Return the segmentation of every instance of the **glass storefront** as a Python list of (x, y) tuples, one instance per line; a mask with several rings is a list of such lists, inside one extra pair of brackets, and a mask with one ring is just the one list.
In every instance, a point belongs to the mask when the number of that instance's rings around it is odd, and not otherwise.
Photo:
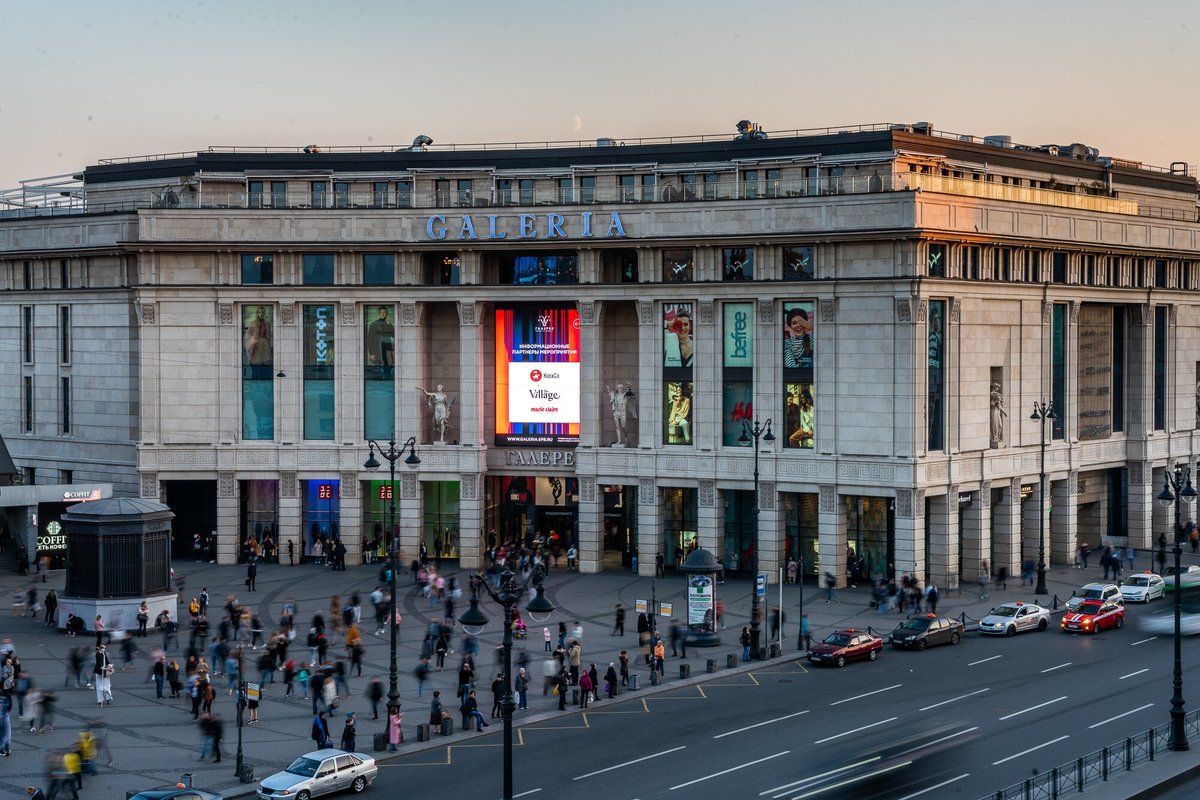
[(431, 558), (458, 558), (460, 554), (459, 523), (460, 497), (460, 483), (456, 481), (432, 481), (423, 483), (423, 514), (422, 539)]
[(277, 561), (280, 544), (278, 533), (278, 480), (244, 480), (239, 482), (240, 516), (239, 562), (245, 562), (251, 553), (269, 561)]
[(340, 481), (336, 479), (310, 479), (302, 482), (303, 488), (302, 528), (303, 532), (303, 553), (305, 560), (313, 560), (323, 563), (329, 563), (332, 548), (340, 541)]
[[(387, 532), (389, 520), (389, 502), (392, 498), (393, 486), (390, 480), (363, 481), (362, 488), (362, 550), (364, 561), (369, 562), (387, 559), (389, 543)], [(399, 510), (397, 506), (395, 522), (397, 534), (399, 526)], [(399, 484), (397, 480), (394, 490), (399, 492)]]
[(781, 496), (785, 521), (785, 564), (789, 558), (797, 558), (802, 567), (801, 574), (811, 576), (817, 574), (819, 561), (818, 508), (819, 495), (815, 493), (786, 493)]
[(894, 531), (894, 519), (889, 498), (845, 496), (841, 500), (846, 504), (847, 516), (847, 541), (857, 554), (866, 560), (862, 572), (864, 579), (879, 576), (889, 577), (894, 563), (895, 536)]
[(698, 546), (698, 494), (695, 488), (667, 488), (662, 490), (664, 539), (663, 544), (664, 563), (667, 568), (677, 567), (685, 560), (688, 554)]
[(757, 540), (755, 527), (754, 498), (753, 490), (729, 490), (723, 492), (724, 504), (724, 546), (722, 554), (722, 562), (728, 575), (755, 572), (757, 564)]

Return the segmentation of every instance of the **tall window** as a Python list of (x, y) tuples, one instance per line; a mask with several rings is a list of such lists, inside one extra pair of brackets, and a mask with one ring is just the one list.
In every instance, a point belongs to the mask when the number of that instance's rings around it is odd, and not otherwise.
[(457, 206), (471, 206), (473, 202), (472, 198), (473, 186), (473, 181), (470, 179), (458, 179), (456, 183), (457, 191)]
[(1167, 315), (1168, 307), (1163, 305), (1154, 306), (1154, 384), (1153, 419), (1154, 430), (1165, 430), (1166, 419), (1168, 363), (1167, 355), (1168, 321)]
[(1112, 399), (1112, 428), (1114, 432), (1124, 431), (1123, 419), (1124, 415), (1126, 357), (1125, 353), (1126, 341), (1126, 315), (1123, 306), (1114, 306), (1113, 311), (1112, 365), (1112, 383), (1111, 387)]
[(395, 437), (395, 341), (394, 308), (388, 305), (366, 305), (363, 309), (365, 351), (364, 358), (364, 437), (370, 439), (390, 439)]
[(22, 387), (22, 428), (25, 433), (32, 433), (34, 429), (34, 385), (32, 376), (23, 376)]
[(395, 281), (395, 254), (363, 254), (363, 285), (393, 285)]
[(275, 208), (285, 208), (287, 205), (287, 183), (284, 181), (272, 181), (270, 185), (271, 189), (271, 206)]
[(61, 422), (61, 430), (64, 435), (71, 433), (72, 418), (71, 413), (72, 408), (71, 401), (71, 377), (62, 376), (60, 380)]
[(67, 365), (71, 364), (72, 343), (71, 306), (59, 306), (59, 364)]
[(334, 285), (334, 254), (305, 254), (302, 259), (303, 285)]
[(525, 178), (519, 180), (519, 202), (523, 205), (531, 205), (535, 202), (534, 191), (534, 180)]
[(1052, 255), (1052, 282), (1062, 284), (1067, 282), (1067, 253), (1055, 251)]
[(777, 197), (781, 196), (781, 171), (778, 167), (765, 170), (766, 188), (766, 193), (768, 197)]
[(748, 199), (753, 199), (759, 197), (759, 174), (757, 170), (747, 170), (744, 174), (744, 196)]
[(388, 195), (389, 185), (387, 181), (377, 181), (373, 183), (372, 207), (381, 208), (386, 206), (388, 202)]
[(664, 443), (671, 445), (693, 445), (693, 371), (695, 336), (693, 321), (692, 303), (663, 303), (664, 345), (663, 363)]
[(723, 307), (723, 400), (722, 443), (727, 446), (738, 446), (743, 429), (742, 421), (753, 422), (753, 379), (754, 343), (753, 305), (749, 303), (726, 303)]
[(65, 289), (70, 288), (70, 261), (67, 259), (61, 259), (59, 263), (60, 273), (60, 288)]
[(33, 260), (25, 260), (23, 263), (23, 290), (32, 290), (34, 287), (34, 281)]
[(413, 202), (413, 184), (411, 180), (402, 180), (396, 182), (396, 206), (402, 208), (407, 208), (412, 206)]
[(1052, 438), (1060, 440), (1065, 438), (1065, 421), (1069, 412), (1066, 402), (1066, 358), (1067, 308), (1066, 304), (1054, 304), (1052, 314), (1051, 337), (1051, 389), (1053, 406), (1057, 416), (1052, 422)]
[(719, 189), (720, 177), (719, 173), (705, 173), (703, 177), (703, 198), (709, 200), (717, 198)]
[(331, 304), (303, 306), (304, 363), (303, 380), (303, 400), (304, 440), (333, 440), (335, 433), (335, 392), (334, 381), (335, 333), (335, 307)]
[(618, 178), (619, 198), (621, 202), (631, 202), (636, 199), (636, 175), (620, 175)]
[(350, 184), (347, 182), (340, 181), (333, 184), (334, 190), (334, 204), (336, 208), (348, 208), (350, 196)]
[(35, 359), (34, 350), (34, 311), (32, 306), (21, 306), (22, 343), (22, 362), (27, 365), (32, 365)]
[(313, 208), (325, 208), (327, 200), (328, 184), (322, 181), (315, 181), (310, 183), (310, 203)]
[(241, 280), (243, 285), (273, 285), (273, 254), (242, 254), (241, 259)]
[(573, 190), (573, 182), (571, 177), (557, 179), (558, 197), (558, 202), (565, 204), (574, 203)]
[(261, 208), (263, 205), (264, 182), (260, 180), (248, 182), (247, 206), (250, 208)]
[(497, 196), (496, 200), (499, 205), (508, 205), (512, 204), (512, 180), (507, 178), (497, 180)]
[(580, 203), (595, 203), (595, 197), (596, 180), (595, 176), (582, 176), (579, 178), (580, 190)]
[(273, 353), (273, 306), (242, 306), (243, 345), (242, 350), (242, 438), (246, 440), (270, 440), (274, 438), (274, 381), (275, 375)]
[(947, 252), (947, 248), (945, 244), (937, 243), (932, 243), (928, 245), (927, 261), (927, 272), (930, 277), (945, 277), (946, 273)]
[(928, 359), (927, 403), (928, 429), (927, 449), (931, 451), (940, 451), (945, 449), (945, 411), (944, 407), (945, 353), (944, 327), (946, 302), (942, 300), (930, 300), (927, 327)]
[(653, 202), (655, 198), (656, 180), (656, 175), (652, 174), (643, 174), (640, 179), (642, 190), (640, 199), (644, 202)]

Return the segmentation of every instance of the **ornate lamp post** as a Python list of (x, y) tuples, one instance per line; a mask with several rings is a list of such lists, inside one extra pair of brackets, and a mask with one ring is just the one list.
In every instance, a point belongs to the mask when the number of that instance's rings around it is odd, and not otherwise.
[(513, 572), (507, 568), (502, 574), (499, 588), (494, 592), (483, 579), (474, 576), (471, 581), (472, 595), (468, 609), (458, 620), (464, 631), (472, 636), (479, 635), (490, 620), (479, 608), (479, 590), (483, 590), (502, 607), (504, 612), (503, 653), (504, 687), (500, 705), (504, 730), (503, 799), (509, 800), (513, 799), (513, 734), (512, 721), (516, 703), (513, 696), (512, 656), (514, 611), (521, 597), (532, 583), (536, 590), (536, 596), (526, 607), (531, 620), (539, 623), (545, 621), (556, 608), (545, 596), (543, 585), (545, 573), (543, 566), (536, 565), (526, 580), (518, 583)]
[(1045, 456), (1046, 449), (1045, 424), (1047, 420), (1056, 420), (1057, 416), (1053, 408), (1053, 404), (1042, 401), (1035, 401), (1030, 419), (1040, 423), (1040, 432), (1039, 515), (1039, 546), (1037, 570), (1037, 583), (1035, 589), (1035, 595), (1045, 595), (1049, 593), (1046, 584), (1045, 533), (1046, 485)]
[(1174, 652), (1173, 689), (1170, 714), (1171, 728), (1168, 744), (1173, 751), (1185, 751), (1189, 749), (1184, 708), (1185, 703), (1182, 692), (1181, 625), (1181, 600), (1183, 585), (1180, 560), (1182, 549), (1181, 500), (1190, 506), (1198, 495), (1190, 481), (1190, 468), (1185, 465), (1176, 465), (1173, 471), (1168, 469), (1164, 478), (1164, 488), (1157, 498), (1165, 507), (1174, 504), (1175, 533), (1174, 538)]
[(369, 472), (374, 473), (381, 466), (376, 454), (388, 461), (390, 478), (388, 495), (389, 527), (390, 600), (388, 608), (388, 622), (390, 630), (390, 658), (388, 704), (388, 716), (400, 706), (398, 685), (396, 612), (397, 608), (397, 578), (399, 545), (396, 527), (395, 484), (396, 476), (396, 462), (407, 452), (404, 462), (412, 469), (421, 463), (415, 452), (416, 438), (410, 437), (398, 448), (395, 440), (390, 440), (386, 450), (374, 440), (368, 440), (369, 454), (363, 466)]
[[(776, 439), (772, 432), (772, 422), (769, 418), (763, 423), (756, 420), (752, 425), (746, 420), (742, 420), (743, 431), (737, 441), (744, 446), (753, 444), (754, 455), (753, 464), (753, 489), (754, 493), (753, 516), (753, 529), (755, 534), (756, 552), (758, 552), (759, 520), (760, 507), (759, 500), (759, 441), (772, 442)], [(755, 582), (752, 588), (751, 607), (751, 660), (763, 658), (760, 648), (760, 606), (758, 592), (758, 572), (756, 563)]]

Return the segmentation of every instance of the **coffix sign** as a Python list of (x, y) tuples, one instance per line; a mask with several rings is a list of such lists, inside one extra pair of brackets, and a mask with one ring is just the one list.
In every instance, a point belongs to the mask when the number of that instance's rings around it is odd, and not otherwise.
[(81, 502), (101, 499), (101, 489), (96, 489), (80, 491), (64, 491), (63, 498), (63, 502)]
[(517, 240), (587, 238), (623, 238), (626, 234), (618, 212), (613, 211), (606, 222), (602, 217), (594, 219), (592, 211), (569, 215), (555, 212), (544, 214), (523, 214), (508, 216), (491, 214), (474, 217), (469, 214), (458, 217), (435, 215), (429, 217), (426, 226), (428, 239), (443, 240), (449, 237), (461, 240), (502, 240), (511, 238)]

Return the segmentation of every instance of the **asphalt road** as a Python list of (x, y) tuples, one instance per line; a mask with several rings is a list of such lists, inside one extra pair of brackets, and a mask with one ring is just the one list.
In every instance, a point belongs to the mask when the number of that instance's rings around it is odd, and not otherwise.
[[(522, 726), (516, 732), (514, 789), (517, 796), (592, 798), (761, 797), (776, 800), (814, 798), (918, 797), (975, 799), (1167, 721), (1171, 693), (1172, 643), (1170, 638), (1141, 634), (1136, 621), (1142, 614), (1164, 610), (1170, 600), (1130, 609), (1126, 627), (1092, 636), (1064, 634), (1055, 627), (1010, 638), (991, 638), (970, 632), (961, 644), (914, 653), (886, 649), (877, 662), (856, 662), (843, 669), (812, 666), (800, 661), (770, 663), (753, 672), (727, 676), (643, 699), (632, 693), (594, 705), (588, 712)], [(445, 785), (484, 798), (501, 796), (502, 735), (497, 723), (486, 732), (453, 744), (384, 763), (374, 791)], [(1200, 660), (1200, 638), (1184, 641), (1185, 679)], [(1200, 689), (1185, 685), (1185, 697), (1196, 699)]]

